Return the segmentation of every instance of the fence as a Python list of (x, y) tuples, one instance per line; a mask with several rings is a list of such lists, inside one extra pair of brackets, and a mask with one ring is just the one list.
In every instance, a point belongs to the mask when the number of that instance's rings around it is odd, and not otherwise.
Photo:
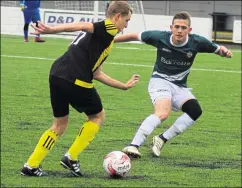
[(213, 25), (212, 40), (216, 42), (233, 42), (233, 32), (234, 28), (233, 25), (235, 22), (235, 20), (241, 20), (241, 15), (235, 15), (218, 12), (214, 12), (214, 13), (208, 15), (212, 16), (213, 20)]

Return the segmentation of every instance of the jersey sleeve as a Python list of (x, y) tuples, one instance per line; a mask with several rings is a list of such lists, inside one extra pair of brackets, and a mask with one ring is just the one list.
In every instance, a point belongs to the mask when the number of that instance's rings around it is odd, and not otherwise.
[(145, 31), (140, 33), (139, 35), (139, 39), (140, 41), (153, 46), (157, 47), (159, 41), (162, 37), (163, 35), (162, 31), (155, 30), (151, 30), (149, 31)]
[(99, 22), (94, 23), (94, 34), (98, 35), (99, 36), (103, 36), (108, 34), (114, 37), (118, 32), (118, 29), (117, 28), (111, 21), (107, 19), (108, 20), (106, 20)]
[(220, 47), (219, 45), (210, 41), (204, 37), (200, 36), (197, 36), (198, 43), (197, 50), (199, 52), (213, 53), (217, 53), (219, 51)]

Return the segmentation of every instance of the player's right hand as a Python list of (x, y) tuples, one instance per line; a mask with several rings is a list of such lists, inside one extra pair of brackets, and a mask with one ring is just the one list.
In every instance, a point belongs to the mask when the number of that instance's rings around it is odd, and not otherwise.
[(125, 90), (129, 89), (135, 86), (137, 82), (138, 84), (140, 76), (141, 75), (135, 74), (129, 79), (131, 80), (128, 80), (125, 84)]
[(30, 33), (33, 34), (35, 35), (38, 34), (50, 34), (55, 32), (53, 31), (52, 27), (42, 23), (39, 21), (38, 22), (38, 28), (35, 24), (31, 24), (31, 28), (32, 26), (35, 30), (35, 32)]
[(21, 11), (24, 11), (25, 6), (24, 5), (20, 5)]

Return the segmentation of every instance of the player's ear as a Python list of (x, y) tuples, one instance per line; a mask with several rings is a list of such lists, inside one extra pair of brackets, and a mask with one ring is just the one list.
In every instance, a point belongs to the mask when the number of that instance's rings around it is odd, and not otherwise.
[(192, 30), (192, 28), (189, 28), (189, 32), (193, 31)]
[(170, 29), (172, 30), (173, 29), (173, 25), (170, 25)]
[(121, 16), (120, 12), (119, 14), (118, 12), (115, 16), (115, 21), (117, 22)]

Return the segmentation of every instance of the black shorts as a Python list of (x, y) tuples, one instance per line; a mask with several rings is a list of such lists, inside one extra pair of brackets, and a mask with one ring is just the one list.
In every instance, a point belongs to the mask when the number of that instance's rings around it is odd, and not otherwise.
[(65, 116), (69, 114), (69, 104), (80, 113), (84, 112), (87, 115), (94, 115), (102, 111), (103, 108), (102, 103), (100, 97), (95, 88), (86, 88), (75, 85), (75, 84), (63, 79), (54, 76), (50, 76), (49, 78), (50, 96), (53, 113), (54, 117), (61, 117)]

